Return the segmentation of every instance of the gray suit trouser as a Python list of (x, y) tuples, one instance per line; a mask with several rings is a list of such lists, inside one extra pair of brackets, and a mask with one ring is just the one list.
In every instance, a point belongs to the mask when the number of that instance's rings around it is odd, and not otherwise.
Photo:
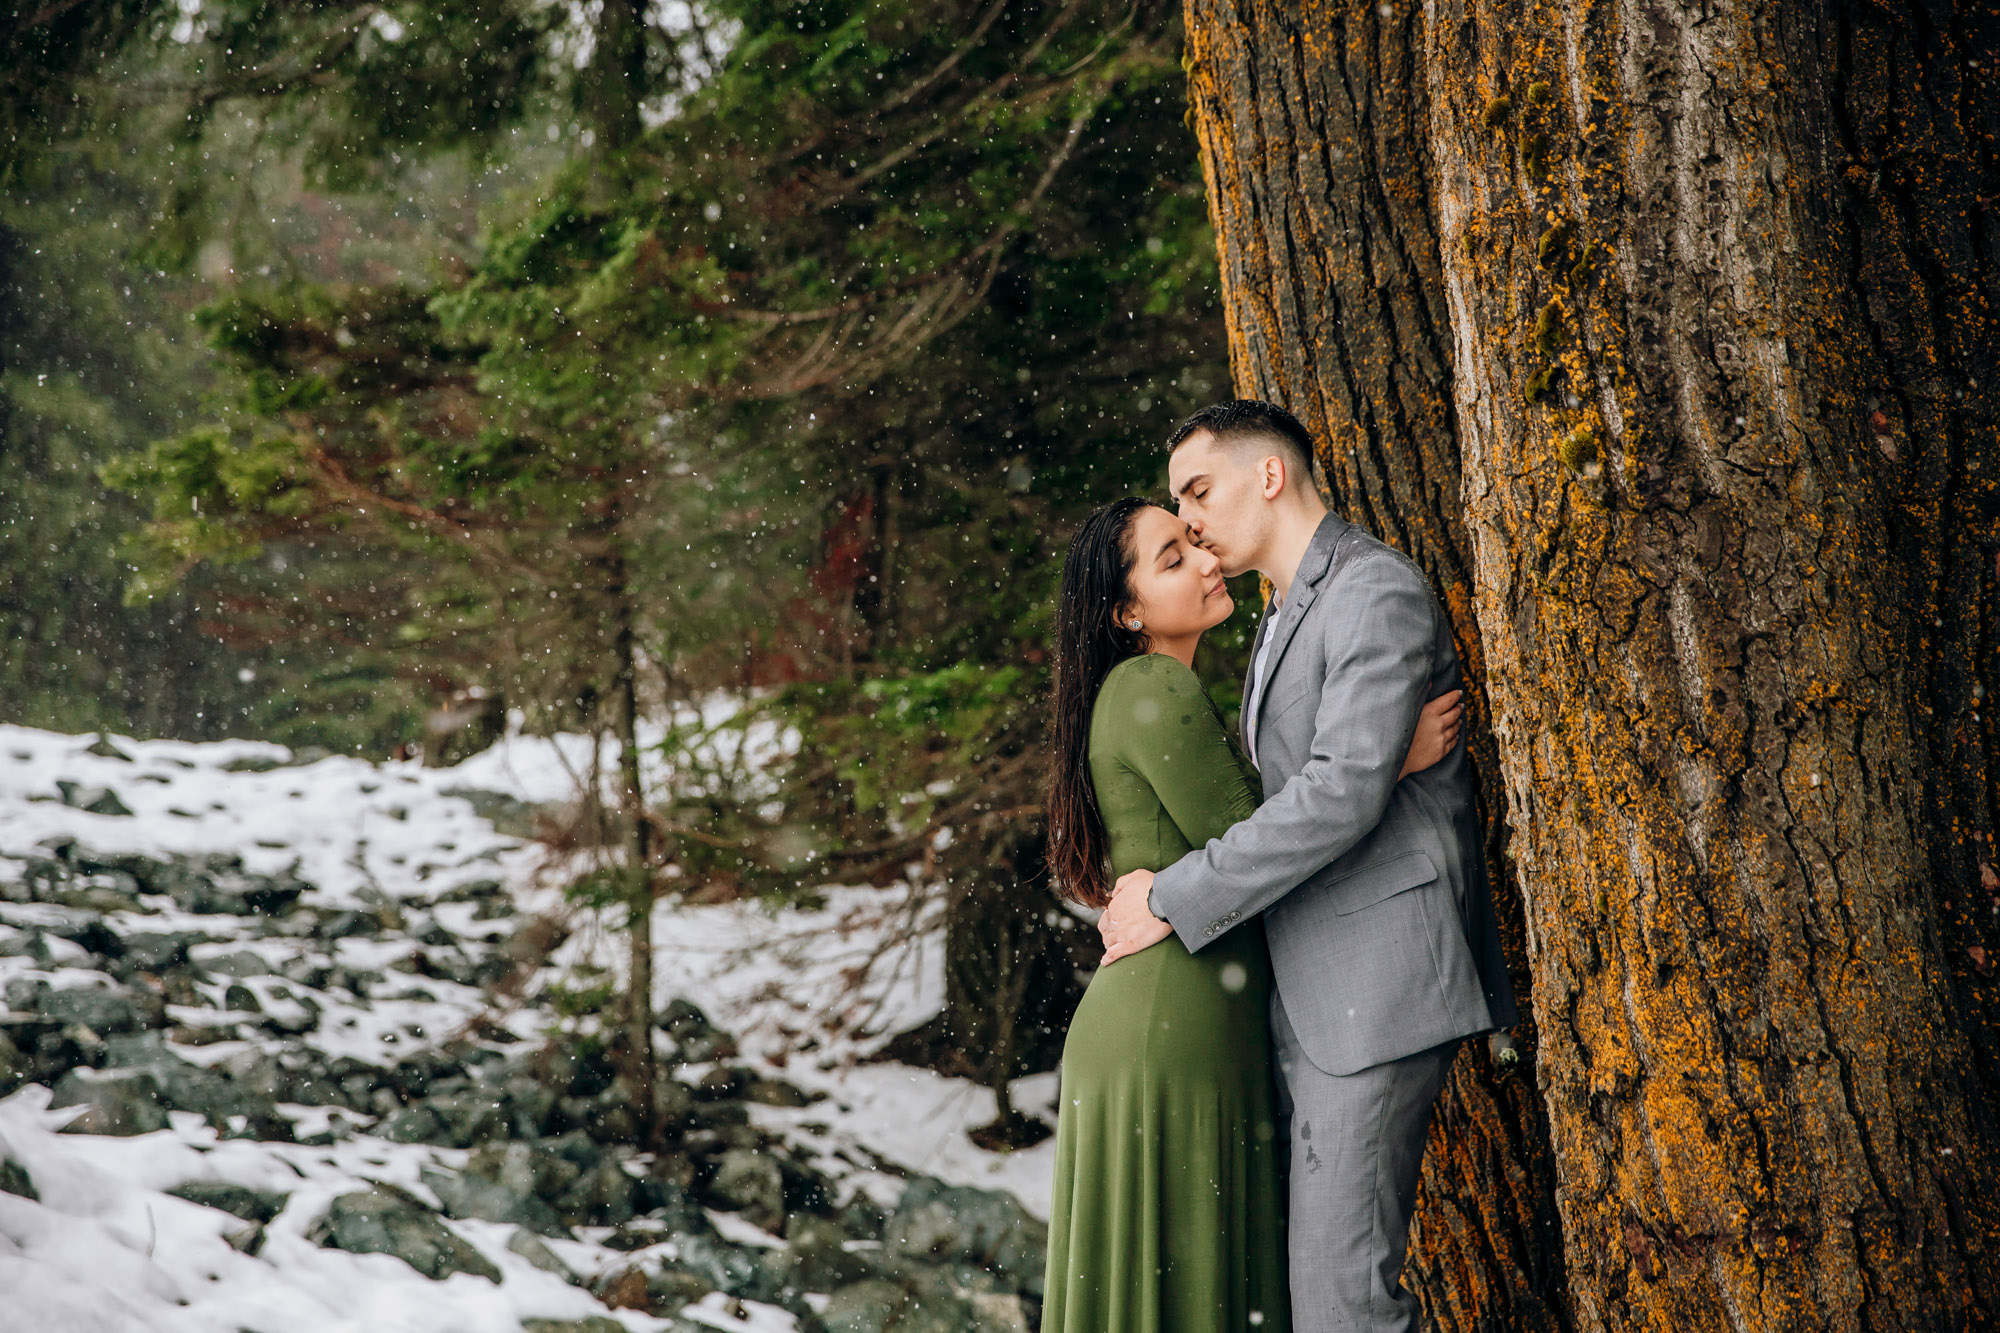
[(1421, 1324), (1418, 1301), (1400, 1282), (1430, 1114), (1462, 1039), (1346, 1075), (1330, 1075), (1305, 1056), (1274, 992), (1271, 1009), (1279, 1076), (1278, 1099), (1289, 1156), (1288, 1248), (1294, 1333), (1413, 1333)]

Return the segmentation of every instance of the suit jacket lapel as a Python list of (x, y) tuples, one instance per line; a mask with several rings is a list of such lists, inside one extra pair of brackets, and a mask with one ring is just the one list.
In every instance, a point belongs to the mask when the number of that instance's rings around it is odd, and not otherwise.
[(1246, 754), (1253, 748), (1249, 734), (1251, 697), (1257, 675), (1255, 667), (1258, 650), (1267, 634), (1271, 631), (1273, 618), (1267, 610), (1260, 618), (1257, 632), (1253, 638), (1250, 661), (1251, 665), (1244, 678), (1239, 713), (1239, 740)]
[[(1268, 715), (1272, 690), (1285, 653), (1304, 617), (1318, 595), (1340, 537), (1352, 526), (1330, 511), (1321, 521), (1292, 581), (1291, 594), (1286, 600), (1275, 625), (1267, 624), (1261, 632), (1274, 635), (1263, 676), (1263, 684), (1258, 698), (1256, 723), (1261, 727), (1262, 719)], [(1263, 752), (1260, 743), (1256, 750), (1260, 756)], [(1251, 720), (1245, 718), (1246, 731)]]

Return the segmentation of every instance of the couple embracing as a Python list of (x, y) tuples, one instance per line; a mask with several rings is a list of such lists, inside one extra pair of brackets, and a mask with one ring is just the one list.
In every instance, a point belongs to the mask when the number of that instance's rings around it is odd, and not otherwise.
[[(1460, 725), (1462, 676), (1449, 625), (1423, 574), (1410, 561), (1326, 509), (1311, 479), (1311, 436), (1289, 412), (1240, 399), (1209, 407), (1181, 424), (1170, 442), (1169, 485), (1179, 514), (1130, 498), (1096, 511), (1077, 532), (1067, 556), (1058, 611), (1049, 862), (1061, 890), (1101, 914), (1106, 953), (1074, 1017), (1063, 1060), (1044, 1333), (1404, 1332), (1418, 1326), (1417, 1304), (1399, 1281), (1430, 1109), (1462, 1040), (1516, 1021), (1493, 917)], [(1222, 578), (1256, 569), (1274, 585), (1245, 685), (1240, 749), (1191, 670), (1198, 639), (1234, 610)]]

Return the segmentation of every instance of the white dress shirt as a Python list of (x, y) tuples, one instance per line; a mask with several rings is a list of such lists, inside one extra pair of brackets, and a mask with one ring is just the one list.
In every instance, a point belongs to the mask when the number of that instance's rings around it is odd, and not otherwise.
[(1243, 730), (1247, 755), (1253, 764), (1257, 763), (1256, 750), (1257, 720), (1265, 691), (1265, 673), (1276, 620), (1282, 609), (1282, 597), (1274, 589), (1267, 609), (1259, 642), (1251, 667), (1251, 685), (1243, 716)]

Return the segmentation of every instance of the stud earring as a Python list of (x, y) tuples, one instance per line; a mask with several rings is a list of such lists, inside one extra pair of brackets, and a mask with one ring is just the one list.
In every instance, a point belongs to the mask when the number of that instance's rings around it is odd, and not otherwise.
[(1135, 631), (1139, 631), (1143, 628), (1142, 621), (1137, 618), (1128, 621), (1129, 628)]

